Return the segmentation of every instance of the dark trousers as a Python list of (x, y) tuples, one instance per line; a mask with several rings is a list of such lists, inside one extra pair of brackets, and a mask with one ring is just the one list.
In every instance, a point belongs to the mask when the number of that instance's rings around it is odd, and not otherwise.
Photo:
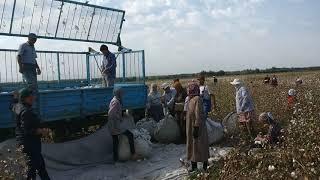
[(179, 126), (182, 139), (183, 142), (187, 141), (186, 140), (186, 121), (184, 112), (180, 111), (176, 111), (176, 116), (175, 116), (177, 120)]
[(38, 174), (41, 179), (42, 180), (50, 180), (50, 178), (48, 174), (46, 169), (45, 164), (43, 157), (41, 153), (41, 143), (39, 142), (23, 142), (25, 143), (20, 143), (24, 146), (23, 151), (25, 153), (27, 160), (27, 180), (36, 180), (36, 173), (38, 173)]
[(28, 88), (32, 89), (33, 91), (37, 91), (38, 89), (37, 78), (36, 65), (30, 64), (24, 64), (23, 73), (22, 72), (23, 78), (23, 79)]
[[(195, 171), (197, 168), (197, 162), (191, 162), (192, 167), (192, 171)], [(203, 162), (203, 169), (206, 171), (208, 168), (208, 161), (204, 161), (206, 162)]]
[(147, 111), (148, 117), (154, 118), (153, 119), (157, 122), (158, 122), (162, 119), (164, 118), (164, 114), (162, 105), (151, 105), (151, 106)]
[[(113, 157), (115, 162), (118, 161), (119, 157), (118, 155), (119, 143), (119, 135), (112, 135), (113, 143)], [(130, 148), (130, 150), (131, 154), (135, 154), (134, 139), (134, 137), (132, 133), (128, 130), (121, 134), (127, 136), (129, 142)]]

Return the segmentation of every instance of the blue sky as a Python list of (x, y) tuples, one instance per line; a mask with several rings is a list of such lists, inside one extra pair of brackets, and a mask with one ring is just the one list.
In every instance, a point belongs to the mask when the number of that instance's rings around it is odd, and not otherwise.
[[(249, 68), (256, 68), (283, 67), (319, 66), (320, 54), (320, 10), (320, 0), (314, 0), (146, 0), (90, 0), (89, 3), (118, 8), (126, 10), (126, 21), (123, 27), (122, 36), (123, 45), (133, 49), (146, 49), (147, 74), (169, 74), (198, 72), (202, 70), (239, 70)], [(77, 43), (77, 46), (71, 46), (67, 43), (50, 43), (41, 39), (37, 45), (37, 49), (65, 49), (77, 51), (85, 51), (89, 45)], [(1, 36), (0, 43), (1, 48), (5, 43), (8, 48), (14, 48), (25, 39), (19, 39), (14, 43)], [(100, 45), (92, 45), (96, 48)]]

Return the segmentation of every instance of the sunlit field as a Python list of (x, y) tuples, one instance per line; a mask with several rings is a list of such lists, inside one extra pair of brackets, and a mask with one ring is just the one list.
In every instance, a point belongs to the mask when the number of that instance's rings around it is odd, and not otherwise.
[[(207, 84), (216, 97), (217, 109), (209, 114), (210, 118), (221, 122), (225, 116), (231, 112), (235, 111), (235, 89), (230, 83), (234, 78), (238, 78), (244, 81), (249, 88), (253, 96), (257, 114), (268, 111), (272, 112), (276, 120), (279, 121), (284, 130), (281, 143), (274, 146), (266, 146), (260, 149), (253, 149), (249, 147), (253, 144), (252, 139), (247, 137), (241, 132), (237, 137), (226, 135), (222, 142), (215, 146), (232, 147), (235, 149), (223, 159), (215, 163), (209, 170), (209, 175), (198, 174), (190, 176), (191, 179), (219, 179), (223, 180), (248, 179), (316, 179), (320, 180), (320, 143), (319, 139), (320, 131), (320, 72), (303, 72), (281, 73), (277, 74), (279, 84), (276, 88), (263, 84), (265, 74), (218, 77), (218, 83), (214, 84), (212, 77), (207, 77)], [(16, 157), (6, 156), (12, 154), (9, 151), (4, 154), (5, 159), (0, 160), (0, 175), (0, 179), (14, 179), (18, 177), (17, 172), (24, 171), (25, 163), (21, 154)], [(288, 90), (293, 88), (297, 91), (297, 99), (295, 107), (292, 109), (287, 108), (287, 98)], [(100, 126), (100, 125), (84, 128), (89, 130), (82, 133), (81, 137), (95, 132)], [(168, 80), (148, 81), (147, 85), (153, 83), (157, 83), (160, 89), (161, 84), (165, 82), (173, 83), (173, 80)], [(303, 84), (298, 86), (294, 83), (298, 76), (303, 80)], [(261, 131), (265, 132), (268, 130), (255, 124), (257, 132)], [(193, 79), (181, 79), (183, 86)]]
[[(224, 159), (211, 168), (210, 179), (304, 179), (318, 179), (320, 176), (320, 143), (319, 139), (320, 131), (320, 89), (320, 72), (307, 72), (297, 73), (294, 72), (290, 73), (284, 73), (276, 74), (280, 85), (276, 88), (263, 84), (264, 75), (231, 76), (218, 78), (218, 84), (213, 84), (212, 78), (207, 78), (207, 83), (210, 87), (211, 91), (216, 95), (217, 105), (216, 111), (210, 114), (211, 118), (221, 120), (230, 112), (235, 111), (235, 89), (230, 83), (234, 78), (238, 78), (244, 81), (249, 88), (253, 96), (257, 114), (267, 111), (272, 112), (274, 116), (281, 124), (285, 131), (282, 138), (283, 142), (276, 146), (272, 147), (267, 147), (253, 151), (249, 149), (251, 140), (239, 138), (241, 139), (233, 143), (228, 136), (224, 141), (231, 141), (230, 145), (235, 147), (235, 150)], [(287, 93), (290, 88), (297, 90), (297, 102), (294, 109), (287, 109)], [(296, 86), (295, 81), (297, 77), (303, 78), (303, 85)], [(190, 79), (181, 81), (185, 86)], [(160, 85), (164, 81), (156, 82)]]

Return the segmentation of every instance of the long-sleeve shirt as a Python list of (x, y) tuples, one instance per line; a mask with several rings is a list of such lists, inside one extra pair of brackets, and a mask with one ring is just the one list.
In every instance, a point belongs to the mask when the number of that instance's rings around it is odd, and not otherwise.
[(211, 95), (210, 91), (207, 85), (202, 86), (198, 87), (200, 88), (200, 96), (204, 98), (203, 99), (209, 100), (212, 98), (210, 97)]
[(147, 100), (147, 107), (150, 108), (152, 106), (157, 106), (161, 105), (161, 94), (158, 92), (153, 92), (149, 93)]
[(40, 142), (40, 137), (41, 136), (37, 135), (37, 130), (40, 126), (40, 120), (37, 115), (33, 112), (32, 107), (28, 105), (20, 103), (18, 103), (13, 106), (12, 110), (13, 110), (16, 122), (16, 136), (17, 140), (21, 142), (28, 141), (33, 141)]
[(169, 108), (173, 108), (175, 104), (175, 98), (177, 93), (175, 89), (174, 88), (170, 88), (170, 92), (168, 93), (164, 92), (163, 96), (165, 101), (165, 105)]
[[(121, 134), (123, 130), (122, 130), (120, 125), (122, 120), (122, 106), (120, 101), (119, 101), (115, 96), (111, 101), (109, 105), (108, 118), (108, 124), (107, 124), (112, 134), (112, 135), (116, 135)], [(113, 130), (115, 130), (118, 132), (113, 132)]]
[(114, 54), (110, 52), (108, 54), (103, 56), (102, 67), (103, 74), (109, 78), (116, 78), (116, 69), (117, 65), (116, 62), (116, 58)]
[(246, 87), (243, 86), (239, 88), (236, 93), (236, 107), (237, 113), (241, 113), (253, 111), (254, 109), (254, 105), (253, 100), (250, 93)]

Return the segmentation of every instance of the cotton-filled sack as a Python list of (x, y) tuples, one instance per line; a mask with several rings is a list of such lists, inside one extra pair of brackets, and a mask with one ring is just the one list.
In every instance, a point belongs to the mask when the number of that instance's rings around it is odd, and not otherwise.
[(154, 132), (154, 137), (158, 142), (166, 144), (173, 143), (179, 141), (181, 137), (180, 133), (180, 129), (177, 122), (176, 121), (171, 115), (166, 115), (164, 119), (163, 119), (158, 123), (156, 128)]

